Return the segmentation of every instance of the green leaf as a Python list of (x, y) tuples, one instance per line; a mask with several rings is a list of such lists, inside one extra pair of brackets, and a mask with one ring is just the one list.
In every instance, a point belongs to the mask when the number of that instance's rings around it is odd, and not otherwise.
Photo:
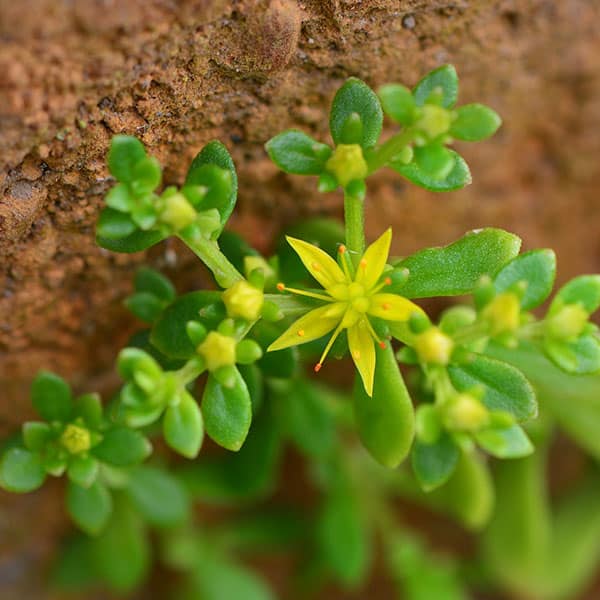
[(162, 177), (162, 172), (160, 164), (155, 157), (144, 157), (135, 164), (132, 171), (132, 175), (133, 179), (131, 183), (131, 188), (136, 195), (144, 195), (152, 192), (160, 185)]
[(164, 306), (161, 300), (151, 293), (147, 292), (138, 292), (127, 298), (124, 303), (127, 308), (139, 319), (148, 323), (153, 323), (161, 314)]
[(22, 434), (25, 448), (33, 452), (38, 452), (44, 448), (49, 440), (51, 440), (53, 436), (53, 432), (48, 424), (44, 422), (25, 422), (22, 427)]
[(272, 352), (266, 352), (266, 348), (282, 333), (281, 325), (260, 321), (252, 328), (252, 335), (265, 351), (261, 359), (256, 363), (265, 377), (269, 378), (288, 379), (294, 375), (298, 367), (298, 350), (295, 346)]
[(404, 86), (397, 84), (388, 84), (383, 86), (378, 90), (378, 94), (381, 101), (384, 112), (393, 120), (403, 125), (409, 125), (413, 122), (415, 115), (415, 108), (416, 104), (411, 91)]
[(105, 527), (111, 514), (113, 506), (111, 495), (105, 486), (97, 481), (87, 488), (81, 486), (71, 481), (68, 486), (66, 499), (68, 512), (73, 520), (82, 530), (91, 535), (96, 535)]
[(220, 293), (211, 291), (199, 291), (182, 295), (169, 306), (164, 311), (152, 329), (151, 338), (152, 344), (164, 354), (172, 358), (179, 358), (186, 359), (195, 354), (195, 348), (186, 332), (187, 321), (196, 320), (201, 322), (209, 329), (214, 329), (225, 315)]
[(483, 386), (484, 390), (483, 402), (489, 410), (510, 412), (518, 421), (523, 421), (533, 418), (537, 415), (537, 404), (534, 391), (531, 385), (522, 373), (510, 364), (481, 355), (475, 355), (473, 360), (459, 366), (451, 366), (448, 370), (452, 382), (457, 390), (466, 392), (477, 386)]
[(103, 410), (101, 400), (99, 395), (95, 393), (88, 393), (77, 398), (75, 405), (75, 415), (82, 418), (87, 426), (92, 429), (97, 429), (101, 426), (103, 419)]
[(476, 440), (480, 447), (495, 457), (504, 459), (515, 458), (521, 458), (530, 455), (534, 450), (533, 445), (524, 431), (518, 424), (507, 428), (493, 428), (484, 430), (474, 434)]
[(440, 192), (453, 191), (464, 187), (470, 184), (472, 180), (469, 168), (467, 164), (459, 154), (452, 150), (445, 149), (454, 160), (453, 167), (445, 177), (439, 178), (433, 177), (428, 173), (422, 169), (416, 161), (406, 164), (398, 160), (392, 160), (388, 165), (414, 184), (431, 191)]
[(129, 213), (135, 205), (135, 199), (131, 196), (128, 185), (124, 184), (117, 184), (109, 190), (105, 198), (106, 205), (110, 208), (123, 213)]
[(38, 488), (43, 484), (46, 474), (39, 455), (23, 448), (14, 447), (7, 450), (2, 457), (0, 464), (0, 486), (8, 491), (16, 493), (23, 493), (30, 492)]
[(176, 292), (174, 287), (170, 280), (159, 272), (153, 269), (146, 267), (141, 267), (136, 273), (134, 281), (135, 288), (137, 292), (144, 292), (152, 294), (165, 303), (169, 303), (176, 299)]
[(130, 429), (116, 427), (105, 432), (102, 441), (92, 450), (92, 454), (102, 461), (117, 466), (130, 466), (141, 462), (149, 456), (152, 450), (152, 446), (147, 438), (139, 432)]
[(485, 139), (491, 136), (495, 133), (502, 123), (501, 119), (497, 113), (486, 106), (479, 104), (469, 104), (459, 107), (456, 111), (456, 119), (452, 124), (450, 130), (450, 135), (460, 140), (471, 141), (477, 141)]
[(588, 314), (595, 312), (600, 306), (600, 275), (582, 275), (571, 280), (560, 289), (553, 300), (549, 310), (549, 315), (553, 314), (566, 304), (579, 304), (585, 309)]
[(236, 451), (240, 449), (248, 433), (252, 418), (252, 405), (246, 384), (238, 371), (234, 368), (234, 381), (232, 387), (223, 387), (211, 373), (209, 377), (203, 394), (202, 409), (207, 434), (220, 445), (230, 450)]
[(173, 527), (185, 522), (190, 514), (190, 502), (185, 490), (177, 479), (166, 470), (147, 466), (141, 466), (132, 470), (128, 479), (127, 492), (133, 503), (142, 516), (152, 525), (163, 527)]
[(93, 564), (99, 578), (113, 590), (123, 593), (130, 592), (143, 582), (150, 567), (150, 546), (140, 517), (127, 500), (121, 497), (116, 497), (113, 513), (107, 525), (101, 534), (90, 542), (90, 550)]
[(131, 219), (130, 215), (110, 208), (106, 208), (102, 210), (97, 223), (97, 237), (104, 239), (113, 240), (125, 238), (137, 230), (137, 226)]
[(296, 130), (288, 130), (277, 135), (267, 142), (266, 149), (272, 161), (284, 172), (303, 175), (318, 175), (323, 171), (325, 163), (331, 154), (331, 149), (326, 145), (318, 142), (303, 132)]
[[(214, 238), (218, 237), (234, 208), (237, 200), (238, 181), (234, 163), (227, 149), (221, 142), (215, 140), (210, 142), (197, 154), (189, 168), (186, 178), (185, 185), (203, 185), (208, 172), (202, 168), (206, 165), (213, 165), (229, 173), (229, 192), (226, 196), (222, 193), (225, 188), (215, 186), (214, 190), (209, 190), (202, 202), (201, 210), (216, 208), (220, 215), (222, 228), (214, 233)], [(225, 177), (221, 176), (224, 182)]]
[(71, 458), (68, 467), (67, 473), (70, 480), (81, 487), (88, 488), (93, 484), (96, 479), (98, 473), (99, 467), (98, 461), (91, 456), (84, 456), (78, 455)]
[(544, 340), (544, 349), (546, 354), (555, 364), (566, 372), (575, 375), (581, 375), (592, 374), (600, 371), (600, 340), (596, 334), (587, 334), (580, 337), (573, 341), (564, 341), (548, 339)]
[(169, 446), (179, 453), (188, 458), (195, 458), (198, 454), (203, 441), (204, 431), (203, 416), (194, 398), (186, 392), (183, 392), (179, 403), (168, 407), (165, 413), (163, 421), (163, 432), (165, 440)]
[[(330, 111), (330, 129), (332, 137), (336, 145), (347, 143), (358, 143), (364, 149), (372, 147), (377, 143), (382, 130), (383, 116), (381, 105), (377, 96), (370, 87), (360, 80), (355, 78), (349, 78), (336, 93)], [(344, 139), (344, 129), (347, 121), (354, 113), (360, 117), (360, 122), (362, 126), (360, 139), (356, 140)]]
[(227, 230), (222, 232), (219, 238), (218, 243), (221, 251), (240, 273), (244, 271), (244, 260), (246, 256), (261, 256), (258, 252), (248, 244), (244, 238), (238, 234), (232, 231)]
[(167, 236), (161, 231), (147, 231), (137, 230), (129, 235), (118, 239), (114, 239), (105, 236), (99, 232), (97, 233), (96, 242), (101, 247), (114, 252), (125, 253), (134, 253), (142, 251), (164, 240)]
[(111, 174), (117, 179), (122, 182), (130, 182), (135, 179), (134, 168), (138, 162), (146, 157), (146, 152), (142, 143), (136, 137), (125, 135), (116, 135), (112, 138), (107, 160)]
[(90, 552), (90, 539), (86, 536), (82, 534), (78, 534), (69, 538), (65, 544), (60, 548), (58, 559), (52, 566), (51, 581), (51, 585), (57, 587), (61, 590), (73, 592), (81, 591), (97, 583), (97, 577), (91, 557)]
[(450, 65), (444, 65), (427, 74), (424, 78), (420, 80), (413, 90), (413, 95), (417, 106), (421, 106), (426, 103), (433, 92), (441, 91), (441, 105), (445, 108), (452, 108), (456, 102), (458, 97), (458, 77), (454, 66)]
[(370, 561), (370, 537), (355, 493), (344, 485), (337, 487), (327, 496), (318, 519), (317, 528), (317, 535), (319, 547), (319, 563), (329, 568), (339, 581), (346, 587), (356, 587), (363, 581), (367, 574)]
[(407, 281), (396, 289), (385, 289), (392, 293), (398, 293), (409, 298), (416, 298), (459, 295), (472, 293), (480, 279), (484, 275), (494, 276), (504, 265), (518, 254), (522, 241), (516, 236), (500, 229), (487, 228), (472, 231), (448, 246), (424, 249), (398, 262), (395, 268), (408, 268), (410, 273)]
[(439, 181), (447, 180), (455, 165), (456, 158), (456, 153), (439, 144), (430, 144), (425, 146), (415, 148), (414, 153), (414, 158), (416, 165), (420, 172), (428, 179)]
[(365, 390), (360, 377), (356, 377), (353, 394), (355, 416), (360, 437), (364, 445), (374, 459), (385, 467), (396, 468), (409, 452), (414, 436), (414, 411), (412, 403), (395, 359), (393, 350), (388, 343), (385, 349), (376, 348), (376, 363), (374, 381), (373, 396), (369, 397)]
[(38, 413), (47, 421), (59, 421), (64, 422), (68, 420), (71, 414), (73, 407), (71, 391), (67, 382), (57, 375), (46, 371), (41, 371), (36, 376), (32, 383), (31, 392), (32, 403)]
[(552, 291), (556, 272), (556, 257), (554, 251), (547, 249), (528, 251), (516, 257), (503, 267), (497, 274), (494, 280), (494, 286), (498, 294), (509, 291), (522, 282), (526, 282), (525, 292), (521, 299), (521, 305), (524, 310), (530, 310), (543, 303)]
[(310, 457), (324, 457), (330, 455), (336, 441), (336, 423), (331, 410), (328, 405), (329, 399), (327, 390), (305, 379), (300, 379), (292, 382), (288, 390), (283, 394), (282, 403), (284, 410), (285, 425), (287, 432), (297, 447)]
[(447, 433), (443, 433), (435, 443), (428, 444), (418, 441), (414, 444), (411, 455), (412, 463), (412, 467), (416, 477), (424, 491), (428, 492), (444, 484), (454, 472), (460, 456), (459, 450), (451, 438)]

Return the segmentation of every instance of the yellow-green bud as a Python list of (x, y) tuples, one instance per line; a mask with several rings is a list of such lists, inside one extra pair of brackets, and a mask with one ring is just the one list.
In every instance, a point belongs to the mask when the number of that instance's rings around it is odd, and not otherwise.
[(72, 424), (68, 424), (63, 431), (60, 438), (60, 442), (67, 451), (72, 454), (76, 454), (88, 451), (91, 446), (91, 438), (89, 430), (80, 426)]
[(583, 331), (589, 316), (585, 309), (579, 304), (567, 304), (560, 309), (557, 314), (548, 319), (546, 326), (547, 334), (556, 339), (566, 340), (578, 337)]
[(164, 206), (160, 214), (160, 220), (164, 223), (171, 227), (174, 231), (178, 231), (186, 227), (195, 221), (197, 216), (196, 211), (182, 193), (176, 193), (164, 199)]
[(251, 321), (258, 319), (262, 309), (264, 301), (264, 295), (262, 291), (256, 288), (243, 279), (223, 292), (222, 299), (226, 307), (228, 316), (234, 318), (239, 318)]
[(490, 417), (487, 409), (480, 400), (469, 394), (464, 393), (454, 396), (445, 408), (444, 420), (447, 427), (452, 430), (456, 431), (475, 432), (488, 425)]
[(488, 322), (491, 335), (497, 335), (503, 333), (513, 332), (520, 326), (520, 312), (521, 310), (519, 298), (513, 293), (509, 292), (504, 292), (495, 297), (490, 303), (485, 306), (482, 312), (482, 317)]
[(448, 132), (452, 121), (452, 113), (445, 108), (435, 105), (430, 105), (426, 104), (421, 109), (421, 116), (415, 124), (415, 127), (427, 136), (431, 140), (436, 138)]
[(197, 347), (197, 351), (205, 361), (206, 367), (211, 372), (221, 367), (235, 364), (236, 360), (236, 341), (233, 337), (226, 336), (212, 330), (206, 337), (204, 341)]
[(415, 337), (414, 348), (420, 360), (425, 363), (442, 365), (446, 365), (449, 363), (454, 344), (450, 337), (441, 332), (439, 328), (432, 326), (427, 329), (422, 333)]
[(367, 164), (363, 155), (362, 148), (357, 144), (341, 144), (336, 147), (334, 152), (326, 163), (326, 169), (334, 175), (339, 183), (344, 187), (354, 180), (362, 180), (367, 176), (368, 170)]

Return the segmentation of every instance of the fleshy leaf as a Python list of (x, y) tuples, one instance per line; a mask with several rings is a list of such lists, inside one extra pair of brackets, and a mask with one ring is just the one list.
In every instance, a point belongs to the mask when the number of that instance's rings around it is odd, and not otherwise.
[(35, 378), (32, 384), (31, 391), (32, 402), (38, 413), (47, 421), (65, 421), (69, 419), (73, 407), (70, 387), (65, 380), (55, 374), (45, 371), (41, 371)]
[(0, 461), (0, 486), (8, 491), (18, 493), (23, 493), (30, 492), (38, 488), (43, 484), (46, 474), (39, 455), (22, 448), (14, 447), (7, 450)]
[(467, 141), (479, 141), (487, 138), (491, 136), (495, 133), (502, 123), (501, 119), (497, 113), (488, 107), (481, 104), (469, 104), (459, 107), (456, 112), (457, 119), (452, 123), (450, 130), (450, 135), (455, 138)]
[(452, 474), (458, 463), (460, 451), (447, 433), (443, 433), (434, 443), (428, 444), (418, 441), (414, 444), (411, 455), (412, 463), (412, 467), (416, 477), (424, 491), (428, 492), (444, 484)]
[(112, 499), (110, 494), (106, 487), (101, 483), (97, 482), (86, 488), (70, 481), (67, 491), (67, 505), (68, 511), (72, 519), (82, 530), (91, 535), (97, 534), (104, 528), (110, 517), (112, 510)]
[(427, 74), (424, 78), (420, 80), (413, 90), (413, 95), (417, 106), (422, 106), (430, 97), (433, 91), (441, 90), (441, 105), (445, 108), (452, 108), (456, 102), (458, 97), (458, 77), (454, 66), (450, 65), (444, 65)]
[(169, 406), (165, 412), (163, 423), (163, 431), (165, 440), (169, 446), (179, 453), (188, 458), (194, 458), (198, 455), (204, 436), (204, 427), (202, 414), (198, 405), (192, 396), (183, 392), (179, 403), (173, 406)]
[(326, 161), (331, 154), (331, 149), (327, 146), (318, 142), (303, 132), (296, 130), (288, 130), (277, 135), (266, 143), (266, 148), (269, 156), (280, 169), (287, 173), (306, 175), (319, 175), (324, 169)]

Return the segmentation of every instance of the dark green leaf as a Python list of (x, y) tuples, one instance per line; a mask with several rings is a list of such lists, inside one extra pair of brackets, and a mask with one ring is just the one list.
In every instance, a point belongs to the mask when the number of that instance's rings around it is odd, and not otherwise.
[(463, 188), (471, 183), (471, 175), (467, 164), (459, 154), (452, 150), (447, 149), (447, 151), (454, 159), (453, 167), (445, 177), (439, 179), (432, 176), (426, 172), (414, 161), (406, 164), (398, 160), (392, 160), (388, 165), (414, 184), (431, 191), (442, 192), (451, 191)]
[(112, 138), (110, 149), (108, 155), (108, 163), (111, 174), (121, 182), (131, 182), (134, 178), (134, 167), (138, 162), (146, 157), (145, 149), (142, 143), (135, 137), (126, 135), (117, 135)]
[(65, 421), (69, 419), (73, 407), (70, 387), (67, 382), (60, 377), (52, 373), (45, 371), (41, 371), (32, 382), (31, 395), (33, 405), (42, 418), (48, 421)]
[(521, 299), (521, 305), (524, 310), (529, 310), (541, 304), (550, 294), (554, 283), (556, 268), (556, 257), (554, 251), (547, 249), (528, 251), (516, 257), (503, 267), (497, 274), (494, 280), (494, 287), (498, 293), (509, 291), (522, 282), (527, 282), (524, 294)]
[(415, 148), (414, 153), (414, 161), (421, 174), (425, 175), (425, 178), (437, 181), (446, 181), (455, 166), (456, 157), (456, 153), (439, 144), (430, 144), (425, 146)]
[(161, 314), (164, 306), (162, 301), (152, 293), (146, 292), (138, 292), (127, 298), (124, 303), (129, 310), (139, 319), (148, 323), (153, 323)]
[(75, 404), (75, 415), (82, 418), (88, 427), (94, 429), (98, 429), (102, 423), (103, 417), (103, 410), (101, 400), (99, 395), (95, 393), (89, 393), (78, 397)]
[(52, 585), (57, 587), (62, 590), (75, 592), (84, 590), (92, 585), (97, 583), (97, 577), (90, 553), (90, 539), (82, 533), (72, 537), (60, 548), (60, 552), (57, 560), (52, 569), (51, 580)]
[(156, 270), (146, 267), (141, 267), (136, 273), (134, 282), (136, 291), (151, 293), (165, 303), (170, 303), (175, 299), (176, 295), (175, 288), (169, 279)]
[(410, 273), (406, 282), (395, 289), (385, 289), (393, 293), (398, 293), (409, 298), (416, 298), (459, 295), (471, 293), (483, 275), (494, 276), (502, 266), (517, 255), (522, 241), (518, 237), (503, 230), (488, 228), (470, 232), (452, 244), (442, 247), (424, 249), (398, 262), (395, 268), (408, 268)]
[(266, 352), (266, 348), (281, 334), (281, 326), (263, 321), (259, 321), (254, 327), (252, 331), (252, 335), (258, 342), (265, 351), (261, 359), (256, 363), (265, 377), (287, 379), (293, 376), (298, 367), (298, 351), (296, 347), (292, 347), (272, 352)]
[(389, 344), (383, 349), (376, 347), (376, 363), (372, 398), (367, 394), (361, 379), (356, 377), (353, 394), (354, 408), (357, 425), (361, 440), (373, 458), (385, 467), (394, 468), (405, 458), (410, 449), (414, 435), (414, 411), (412, 403), (395, 359), (393, 350)]
[(152, 450), (152, 446), (147, 438), (139, 432), (130, 429), (118, 427), (107, 431), (99, 445), (93, 448), (92, 453), (100, 460), (116, 466), (130, 466), (141, 462), (149, 456)]
[(413, 470), (420, 484), (424, 491), (430, 491), (443, 484), (447, 481), (452, 474), (458, 463), (460, 454), (459, 450), (449, 435), (444, 432), (435, 443), (427, 444), (418, 441), (414, 444), (411, 456)]
[(497, 428), (487, 429), (475, 434), (475, 438), (479, 446), (495, 457), (504, 459), (525, 457), (532, 453), (534, 449), (528, 437), (521, 427), (516, 425), (506, 428)]
[(252, 406), (247, 387), (238, 370), (234, 368), (234, 381), (232, 387), (223, 387), (211, 373), (209, 377), (203, 394), (202, 409), (207, 434), (216, 442), (227, 449), (235, 451), (239, 450), (246, 439), (252, 418)]
[(502, 122), (498, 114), (494, 111), (486, 106), (479, 104), (470, 104), (459, 107), (456, 112), (457, 117), (450, 129), (450, 135), (458, 139), (468, 141), (477, 141), (485, 139), (493, 135), (500, 126)]
[(39, 455), (22, 448), (14, 447), (7, 450), (2, 457), (0, 464), (0, 486), (6, 490), (17, 493), (23, 493), (30, 492), (38, 488), (43, 484), (46, 474)]
[(22, 427), (22, 434), (25, 448), (33, 452), (37, 452), (43, 449), (49, 440), (54, 436), (50, 425), (44, 422), (25, 422)]
[(102, 210), (97, 223), (97, 236), (102, 239), (115, 240), (125, 238), (136, 231), (137, 227), (128, 214), (110, 208), (106, 208)]
[(422, 106), (430, 97), (433, 92), (441, 91), (441, 105), (445, 108), (452, 108), (458, 99), (458, 77), (454, 66), (450, 65), (444, 65), (427, 74), (414, 88), (413, 93), (415, 101), (418, 106)]
[[(347, 143), (359, 143), (364, 149), (372, 147), (377, 143), (382, 129), (383, 115), (381, 106), (377, 96), (370, 87), (360, 80), (355, 78), (349, 78), (337, 92), (333, 101), (330, 113), (330, 129), (332, 137), (336, 145)], [(361, 139), (344, 141), (343, 133), (346, 122), (354, 113), (358, 115), (362, 124)]]
[(104, 485), (98, 482), (93, 483), (90, 487), (85, 488), (71, 481), (68, 486), (66, 499), (68, 512), (73, 520), (82, 530), (91, 535), (96, 535), (105, 527), (111, 514), (113, 505), (111, 495)]
[(203, 416), (198, 405), (192, 396), (187, 393), (182, 393), (181, 398), (179, 403), (168, 407), (165, 413), (163, 421), (163, 433), (166, 441), (169, 446), (179, 453), (188, 458), (195, 458), (198, 454), (203, 441), (204, 431)]
[(137, 230), (125, 237), (117, 239), (113, 239), (105, 236), (98, 232), (96, 240), (97, 244), (101, 247), (114, 252), (127, 253), (133, 253), (142, 251), (164, 240), (166, 236), (162, 231), (145, 231)]
[(140, 466), (131, 471), (128, 481), (127, 491), (133, 503), (144, 518), (153, 525), (164, 527), (171, 527), (181, 524), (188, 518), (190, 511), (190, 503), (186, 492), (177, 479), (166, 470), (147, 466)]
[(318, 142), (303, 132), (295, 130), (288, 130), (279, 134), (267, 142), (266, 149), (271, 159), (281, 170), (288, 173), (306, 175), (318, 175), (323, 171), (326, 160), (331, 154), (331, 149), (327, 146)]
[(98, 461), (90, 455), (86, 456), (76, 455), (71, 458), (69, 462), (67, 473), (70, 480), (81, 487), (88, 488), (93, 484), (96, 479), (98, 473), (99, 467)]
[[(205, 291), (199, 291), (182, 295), (165, 310), (152, 329), (151, 338), (151, 343), (164, 354), (172, 358), (188, 358), (195, 354), (195, 349), (186, 332), (187, 321), (198, 320), (210, 329), (216, 327), (224, 315), (224, 308), (220, 301), (221, 296), (219, 292)], [(218, 307), (217, 311), (212, 309)]]
[(534, 391), (531, 385), (519, 370), (507, 363), (481, 355), (476, 355), (472, 361), (458, 366), (451, 366), (448, 370), (453, 385), (460, 391), (467, 391), (477, 386), (483, 386), (485, 391), (483, 401), (488, 409), (494, 411), (505, 411), (511, 413), (519, 422), (533, 418), (537, 415), (537, 404)]

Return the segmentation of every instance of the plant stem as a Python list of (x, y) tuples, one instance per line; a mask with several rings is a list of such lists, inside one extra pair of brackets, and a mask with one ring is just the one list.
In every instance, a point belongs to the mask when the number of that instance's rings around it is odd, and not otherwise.
[(194, 356), (185, 363), (180, 369), (176, 371), (177, 376), (182, 386), (186, 385), (197, 378), (205, 369), (203, 362), (198, 356)]
[(364, 252), (365, 247), (364, 224), (364, 202), (362, 198), (351, 195), (345, 190), (344, 193), (344, 206), (345, 228), (346, 246), (352, 261), (355, 266), (357, 265)]
[(386, 164), (391, 159), (402, 151), (404, 147), (408, 145), (413, 139), (415, 135), (413, 131), (409, 128), (399, 133), (388, 140), (380, 147), (375, 152), (368, 160), (369, 174), (373, 173)]
[(178, 236), (201, 260), (213, 274), (218, 284), (223, 288), (228, 288), (238, 281), (245, 279), (223, 254), (220, 250), (216, 241), (208, 240), (199, 235), (186, 234), (183, 230)]

